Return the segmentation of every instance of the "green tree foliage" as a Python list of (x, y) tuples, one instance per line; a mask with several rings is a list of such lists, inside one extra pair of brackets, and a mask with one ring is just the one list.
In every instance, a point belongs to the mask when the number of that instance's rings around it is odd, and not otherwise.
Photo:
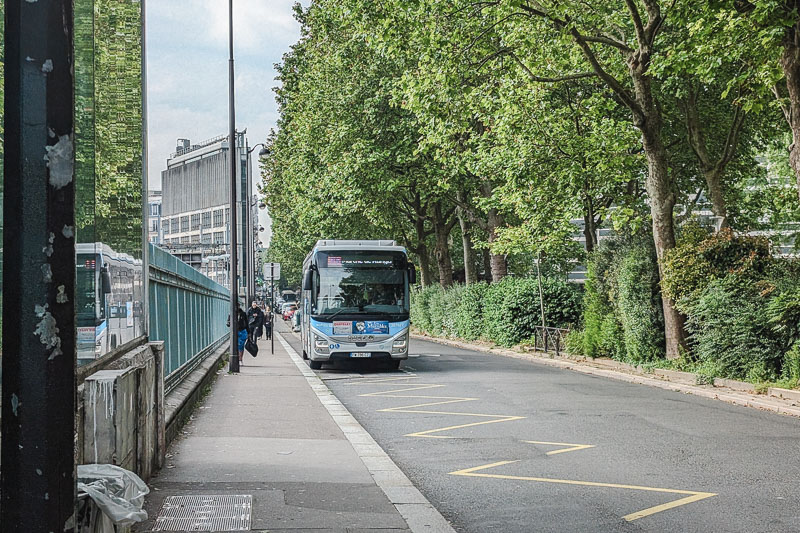
[[(430, 289), (415, 295), (418, 328), (447, 335), (495, 337), (505, 344), (527, 333), (538, 312), (526, 304), (528, 282), (508, 281), (508, 290), (495, 287), (507, 273), (528, 277), (535, 258), (569, 266), (545, 274), (558, 282), (585, 255), (573, 239), (582, 230), (589, 259), (582, 341), (586, 353), (637, 362), (676, 356), (697, 343), (686, 344), (682, 301), (707, 290), (710, 280), (728, 276), (712, 259), (676, 246), (676, 235), (690, 235), (686, 222), (700, 210), (711, 209), (716, 229), (726, 228), (718, 241), (756, 229), (781, 235), (800, 212), (794, 185), (795, 161), (786, 148), (797, 135), (791, 117), (800, 115), (800, 84), (793, 100), (791, 53), (797, 18), (793, 0), (693, 1), (512, 0), (501, 2), (422, 0), (320, 0), (297, 12), (305, 33), (280, 66), (281, 119), (265, 179), (276, 224), (275, 253), (297, 265), (316, 239), (323, 236), (388, 237), (398, 239), (415, 254), (426, 286), (438, 275), (441, 287), (449, 287), (453, 271), (463, 267), (469, 283), (479, 276), (494, 283), (441, 293)], [(793, 317), (793, 293), (787, 290), (776, 316)], [(599, 246), (597, 230), (613, 228), (619, 238)], [(519, 321), (521, 330), (502, 331), (502, 322)], [(462, 313), (468, 299), (472, 314)]]

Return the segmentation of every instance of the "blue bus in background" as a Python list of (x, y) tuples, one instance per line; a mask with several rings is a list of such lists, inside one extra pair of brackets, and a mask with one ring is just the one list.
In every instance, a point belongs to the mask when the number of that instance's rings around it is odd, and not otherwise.
[(384, 361), (391, 369), (398, 369), (401, 361), (408, 358), (409, 339), (410, 285), (416, 282), (415, 269), (409, 261), (405, 248), (389, 240), (320, 240), (304, 260), (301, 299), (301, 336), (304, 358), (312, 369), (318, 369), (325, 363), (343, 359), (365, 359)]
[(79, 243), (76, 247), (76, 294), (77, 350), (78, 365), (83, 365), (101, 357), (112, 350), (144, 335), (143, 320), (143, 265), (141, 260), (126, 254), (116, 252), (105, 243)]

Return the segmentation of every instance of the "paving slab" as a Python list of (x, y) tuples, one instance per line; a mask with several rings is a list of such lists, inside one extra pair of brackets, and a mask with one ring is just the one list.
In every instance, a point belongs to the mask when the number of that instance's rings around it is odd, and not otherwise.
[[(179, 495), (220, 495), (249, 494), (253, 496), (252, 531), (305, 531), (346, 533), (393, 531), (410, 531), (407, 522), (397, 505), (380, 486), (365, 463), (395, 472), (394, 482), (405, 489), (394, 493), (402, 504), (429, 505), (408, 481), (396, 480), (399, 470), (341, 405), (320, 380), (309, 380), (279, 341), (275, 341), (275, 353), (271, 355), (268, 341), (261, 341), (257, 358), (246, 355), (239, 375), (220, 371), (209, 395), (196, 410), (169, 449), (164, 468), (151, 482), (151, 493), (144, 504), (150, 518), (133, 531), (148, 532), (167, 497)], [(353, 434), (358, 451), (344, 432)], [(419, 531), (430, 531), (428, 525)]]

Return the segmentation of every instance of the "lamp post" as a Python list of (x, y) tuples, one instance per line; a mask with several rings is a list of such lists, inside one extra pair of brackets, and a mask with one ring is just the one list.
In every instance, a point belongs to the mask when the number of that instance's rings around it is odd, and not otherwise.
[(230, 192), (230, 276), (230, 353), (229, 372), (234, 373), (239, 373), (238, 344), (238, 269), (236, 225), (237, 193), (236, 154), (235, 145), (236, 141), (235, 122), (235, 105), (233, 31), (233, 0), (229, 0), (229, 136)]
[[(255, 198), (250, 196), (250, 190), (247, 190), (247, 197), (250, 198), (246, 211), (246, 220), (244, 226), (247, 230), (243, 236), (246, 240), (245, 243), (247, 283), (247, 290), (248, 306), (251, 299), (255, 298), (255, 246), (255, 236), (252, 231), (253, 227), (253, 221), (249, 219), (253, 216), (253, 209), (258, 203)], [(269, 154), (269, 152), (264, 143), (258, 143), (251, 148), (247, 149), (247, 155), (246, 159), (247, 165), (247, 185), (250, 189), (250, 155), (257, 147), (261, 146), (259, 153), (259, 158)], [(261, 210), (266, 206), (262, 203), (259, 203)]]

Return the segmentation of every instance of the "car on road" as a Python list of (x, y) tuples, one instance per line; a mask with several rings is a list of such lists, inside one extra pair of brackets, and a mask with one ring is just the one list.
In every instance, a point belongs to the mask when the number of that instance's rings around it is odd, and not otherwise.
[(283, 320), (287, 321), (291, 319), (297, 309), (297, 305), (292, 303), (290, 304), (284, 304), (284, 308), (282, 316)]

